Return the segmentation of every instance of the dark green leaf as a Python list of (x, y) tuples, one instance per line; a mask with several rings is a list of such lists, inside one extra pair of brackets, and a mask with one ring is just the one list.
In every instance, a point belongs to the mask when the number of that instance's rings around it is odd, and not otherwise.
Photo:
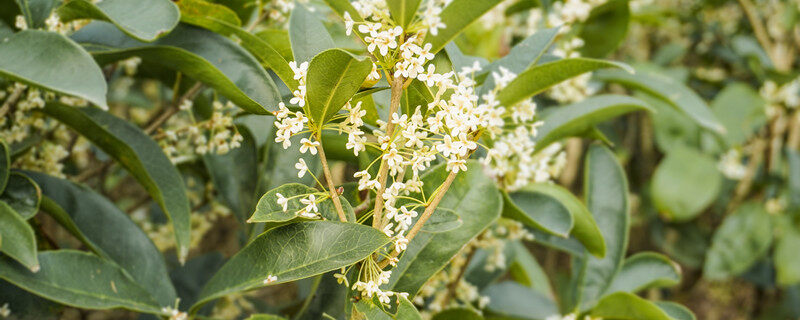
[(336, 47), (333, 40), (325, 27), (317, 16), (302, 4), (296, 4), (291, 13), (289, 21), (289, 35), (294, 58), (298, 65), (303, 62), (309, 62), (317, 55), (326, 50), (331, 49)]
[(725, 128), (716, 118), (704, 101), (694, 91), (682, 84), (674, 80), (663, 75), (648, 72), (640, 70), (635, 74), (614, 70), (610, 70), (596, 73), (594, 78), (603, 81), (617, 83), (647, 92), (668, 102), (675, 108), (681, 111), (689, 116), (701, 126), (707, 129), (720, 134), (725, 133)]
[[(248, 219), (248, 223), (267, 223), (271, 226), (275, 226), (287, 223), (291, 221), (300, 221), (309, 219), (298, 216), (298, 212), (306, 206), (299, 201), (304, 198), (299, 195), (314, 193), (319, 193), (319, 191), (306, 185), (295, 183), (290, 183), (271, 190), (264, 194), (260, 199), (252, 216)], [(327, 220), (338, 221), (339, 218), (332, 200), (328, 198), (317, 204), (321, 216)], [(355, 221), (355, 217), (352, 208), (345, 199), (340, 198), (342, 206), (349, 221)], [(286, 198), (289, 198), (286, 212), (277, 202), (277, 194), (280, 194)], [(319, 199), (321, 195), (315, 197)]]
[(607, 294), (618, 292), (625, 292), (634, 293), (649, 288), (674, 286), (680, 281), (681, 273), (680, 267), (666, 257), (657, 253), (647, 252), (643, 252), (634, 255), (626, 259), (618, 274), (613, 279), (613, 281), (605, 292)]
[(420, 5), (421, 0), (396, 0), (394, 1), (387, 1), (386, 4), (390, 12), (393, 19), (397, 25), (401, 26), (405, 31), (415, 16), (415, 14)]
[(10, 156), (10, 151), (8, 145), (2, 140), (0, 140), (0, 193), (2, 193), (5, 189), (9, 178), (11, 161)]
[(91, 254), (72, 250), (59, 250), (40, 253), (38, 257), (42, 267), (38, 273), (31, 273), (6, 257), (0, 257), (0, 277), (26, 290), (51, 300), (74, 307), (89, 309), (104, 309), (123, 308), (146, 313), (161, 314), (161, 308), (152, 297), (133, 280), (120, 268), (116, 265)]
[(618, 48), (627, 35), (630, 18), (629, 0), (613, 0), (605, 3), (592, 9), (590, 15), (583, 25), (578, 36), (586, 42), (581, 48), (582, 56), (597, 58), (603, 58)]
[(243, 139), (239, 148), (232, 149), (225, 155), (209, 154), (202, 156), (209, 173), (210, 177), (219, 195), (240, 221), (244, 221), (252, 211), (255, 202), (258, 180), (258, 148), (254, 138), (247, 127), (238, 125), (237, 130), (242, 135)]
[(41, 191), (38, 185), (25, 175), (13, 171), (9, 177), (7, 188), (0, 196), (0, 200), (6, 203), (24, 219), (27, 220), (34, 216), (38, 211), (41, 198)]
[(696, 320), (695, 315), (687, 308), (677, 303), (665, 301), (656, 301), (655, 304), (674, 320)]
[(462, 31), (473, 22), (502, 1), (500, 0), (461, 0), (457, 1), (453, 1), (447, 6), (443, 10), (440, 15), (442, 21), (446, 27), (438, 30), (437, 35), (429, 34), (424, 41), (433, 45), (431, 52), (435, 53), (442, 49)]
[(722, 180), (715, 161), (708, 156), (688, 147), (680, 146), (670, 151), (658, 166), (655, 171), (652, 182), (652, 196), (656, 208), (670, 219), (677, 221), (687, 221), (693, 219), (712, 203), (720, 189)]
[(180, 13), (176, 5), (168, 0), (139, 0), (135, 2), (127, 0), (106, 0), (95, 3), (88, 0), (70, 0), (57, 10), (62, 21), (67, 22), (79, 19), (93, 19), (111, 22), (126, 34), (140, 41), (151, 42), (168, 33), (179, 23)]
[(597, 306), (592, 309), (590, 313), (592, 317), (600, 317), (606, 319), (631, 320), (673, 320), (667, 313), (651, 302), (629, 293), (619, 292), (607, 296), (600, 300)]
[(604, 239), (606, 246), (606, 256), (601, 259), (586, 255), (585, 270), (581, 282), (582, 306), (589, 306), (599, 299), (610, 285), (622, 266), (628, 242), (629, 224), (629, 210), (628, 185), (624, 170), (618, 162), (613, 152), (605, 147), (594, 144), (589, 150), (586, 157), (584, 171), (584, 192), (586, 199), (587, 207), (592, 214)]
[(424, 224), (421, 230), (422, 232), (437, 233), (449, 231), (457, 228), (461, 226), (463, 222), (458, 215), (454, 212), (450, 210), (440, 209), (435, 211), (428, 221)]
[[(350, 223), (323, 221), (313, 221), (296, 223), (274, 228), (262, 234), (233, 256), (208, 283), (203, 290), (198, 301), (191, 309), (195, 310), (208, 301), (233, 293), (254, 289), (267, 285), (288, 282), (320, 274), (352, 264), (363, 259), (391, 241), (379, 230), (367, 226)], [(278, 278), (273, 282), (265, 285), (264, 281), (270, 274)]]
[[(494, 183), (483, 174), (480, 163), (470, 161), (466, 172), (459, 173), (439, 204), (439, 209), (448, 209), (458, 214), (463, 222), (461, 226), (450, 231), (438, 233), (420, 233), (409, 243), (408, 248), (393, 271), (388, 287), (395, 291), (416, 294), (425, 282), (448, 264), (451, 259), (459, 252), (464, 245), (479, 234), (501, 215), (502, 198)], [(432, 169), (421, 178), (424, 183), (423, 189), (426, 195), (431, 195), (448, 174), (443, 164)]]
[(497, 97), (501, 104), (507, 106), (512, 106), (541, 92), (563, 81), (582, 74), (588, 72), (604, 68), (615, 68), (630, 69), (627, 65), (609, 61), (584, 58), (568, 58), (540, 64), (528, 69), (520, 74), (504, 88), (500, 90)]
[(748, 269), (767, 252), (772, 241), (772, 228), (769, 215), (760, 203), (753, 202), (742, 204), (735, 212), (726, 217), (721, 226), (715, 231), (710, 248), (707, 253), (703, 271), (703, 276), (710, 280), (721, 280), (740, 274)]
[(0, 43), (0, 75), (12, 80), (21, 82), (63, 94), (81, 98), (107, 109), (106, 97), (107, 89), (105, 78), (101, 70), (89, 54), (73, 41), (57, 33), (35, 30), (27, 30), (16, 33), (5, 41)]
[(190, 240), (190, 208), (183, 180), (180, 174), (163, 152), (159, 145), (137, 127), (110, 114), (94, 108), (75, 108), (55, 103), (50, 103), (45, 106), (44, 112), (48, 115), (67, 125), (79, 133), (116, 160), (120, 164), (143, 186), (166, 214), (173, 226), (177, 243), (179, 259), (184, 260), (188, 252)]
[(29, 28), (41, 28), (46, 27), (45, 22), (53, 10), (57, 5), (57, 0), (15, 0), (21, 12), (25, 18), (26, 23)]
[(93, 251), (99, 255), (114, 262), (128, 273), (131, 277), (135, 281), (162, 305), (167, 306), (172, 305), (176, 298), (175, 290), (170, 282), (162, 255), (144, 232), (128, 216), (107, 199), (88, 188), (73, 183), (69, 181), (33, 172), (27, 173), (40, 184), (43, 193), (47, 198), (42, 207), (47, 212)]
[(548, 277), (534, 256), (528, 250), (523, 243), (517, 241), (507, 244), (512, 247), (514, 259), (509, 269), (510, 276), (517, 282), (533, 289), (551, 298), (553, 297), (553, 291), (549, 281)]
[(519, 319), (544, 319), (550, 316), (559, 314), (558, 306), (549, 298), (539, 292), (513, 282), (504, 282), (491, 285), (481, 292), (481, 294), (489, 297), (490, 301), (487, 309), (493, 314)]
[(95, 58), (104, 63), (136, 56), (169, 69), (178, 71), (211, 87), (246, 111), (261, 114), (277, 109), (280, 96), (273, 81), (253, 56), (231, 40), (210, 31), (186, 25), (179, 25), (168, 35), (152, 43), (143, 43), (127, 36), (111, 24), (103, 22), (94, 22), (77, 31), (72, 38), (90, 51)]
[(320, 128), (336, 114), (353, 96), (358, 90), (363, 82), (372, 70), (372, 62), (367, 58), (360, 58), (340, 49), (331, 49), (314, 56), (310, 63), (307, 76), (307, 97), (309, 116), (312, 122)]
[(567, 237), (572, 229), (574, 221), (571, 210), (579, 210), (575, 207), (567, 207), (569, 203), (565, 203), (545, 192), (539, 191), (535, 186), (508, 193), (503, 193), (504, 197), (503, 214), (504, 217), (519, 221), (528, 226), (556, 235), (563, 237)]
[(0, 279), (0, 301), (7, 303), (12, 314), (6, 319), (11, 320), (17, 319), (22, 320), (26, 319), (47, 320), (55, 320), (59, 319), (59, 313), (61, 306), (55, 303), (37, 296), (11, 284), (12, 283)]
[(638, 99), (626, 96), (608, 94), (593, 96), (579, 102), (557, 108), (545, 116), (537, 137), (537, 150), (542, 150), (547, 146), (562, 139), (583, 134), (593, 129), (595, 125), (605, 121), (630, 112), (642, 110), (653, 111), (646, 103)]
[[(4, 202), (0, 200), (0, 236), (2, 240), (0, 244), (0, 251), (22, 264), (33, 272), (38, 272), (40, 268), (40, 261), (37, 260), (36, 251), (37, 247), (34, 232), (30, 225), (15, 211), (10, 206)], [(0, 268), (1, 273), (3, 268)]]
[(422, 317), (412, 303), (405, 298), (398, 298), (399, 304), (396, 310), (396, 314), (391, 313), (386, 307), (379, 306), (369, 300), (362, 300), (359, 302), (354, 304), (356, 310), (363, 315), (365, 320), (391, 320), (395, 319), (400, 320), (422, 320)]

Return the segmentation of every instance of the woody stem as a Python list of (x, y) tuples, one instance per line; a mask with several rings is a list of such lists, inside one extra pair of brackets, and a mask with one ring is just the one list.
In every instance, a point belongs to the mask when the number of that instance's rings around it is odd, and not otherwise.
[(346, 217), (340, 201), (338, 191), (337, 191), (333, 182), (332, 177), (328, 163), (321, 141), (321, 134), (318, 134), (317, 139), (320, 142), (317, 148), (323, 168), (323, 171), (327, 182), (330, 195), (335, 207), (340, 220), (343, 222), (348, 222)]
[[(373, 211), (373, 227), (379, 229), (382, 227), (382, 212), (384, 205), (384, 200), (382, 195), (385, 190), (388, 177), (388, 171), (389, 169), (385, 159), (381, 159), (380, 169), (378, 175), (378, 181), (380, 184), (376, 193), (374, 210)], [(391, 85), (391, 92), (389, 118), (388, 117), (386, 136), (391, 138), (394, 130), (394, 123), (391, 121), (392, 115), (396, 113), (399, 107), (404, 83), (404, 78), (401, 76), (393, 79)]]

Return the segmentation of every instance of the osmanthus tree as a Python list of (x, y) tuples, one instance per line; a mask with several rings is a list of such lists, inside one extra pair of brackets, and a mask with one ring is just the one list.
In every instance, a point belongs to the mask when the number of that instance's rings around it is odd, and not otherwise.
[[(647, 288), (676, 284), (681, 272), (669, 259), (651, 252), (626, 257), (629, 219), (627, 180), (613, 151), (601, 143), (608, 140), (594, 125), (626, 113), (652, 110), (642, 99), (612, 94), (593, 95), (562, 106), (536, 96), (563, 82), (599, 69), (614, 69), (604, 78), (625, 83), (633, 69), (620, 63), (571, 55), (553, 44), (572, 31), (555, 25), (522, 38), (505, 56), (492, 62), (463, 54), (452, 40), (500, 0), (359, 1), (327, 0), (323, 3), (254, 2), (238, 1), (222, 4), (197, 0), (97, 1), (3, 0), (0, 28), (0, 75), (4, 84), (0, 180), (0, 251), (0, 300), (2, 315), (20, 318), (54, 318), (63, 308), (90, 310), (123, 309), (170, 319), (243, 317), (242, 308), (254, 319), (295, 318), (373, 319), (470, 318), (692, 319), (692, 313), (677, 304), (644, 300), (634, 293)], [(583, 200), (551, 181), (566, 163), (560, 141), (571, 136), (597, 139), (584, 161)], [(532, 239), (570, 254), (556, 291), (523, 242)], [(716, 127), (705, 106), (674, 105), (702, 125)], [(244, 294), (273, 285), (283, 297), (258, 300)], [(206, 253), (213, 241), (228, 243), (230, 259)], [(207, 231), (224, 222), (237, 221), (223, 237), (210, 237)], [(536, 104), (554, 105), (539, 115)], [(70, 237), (56, 242), (55, 231)]]

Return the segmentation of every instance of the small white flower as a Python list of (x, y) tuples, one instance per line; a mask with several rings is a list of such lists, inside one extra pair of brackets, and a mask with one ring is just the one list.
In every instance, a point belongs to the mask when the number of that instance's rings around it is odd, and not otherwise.
[(182, 312), (174, 308), (170, 307), (164, 307), (161, 311), (169, 316), (169, 320), (184, 320), (188, 319), (188, 315), (186, 312)]
[(354, 22), (349, 13), (345, 11), (343, 15), (344, 21), (345, 21), (346, 31), (346, 35), (350, 36), (352, 32), (353, 27), (355, 22)]
[(320, 143), (306, 138), (301, 139), (300, 153), (304, 153), (309, 150), (311, 154), (316, 155), (317, 153), (317, 147), (320, 146)]
[(298, 174), (298, 178), (302, 178), (308, 170), (308, 167), (304, 159), (300, 158), (302, 159), (297, 160), (299, 161), (295, 164), (295, 168), (299, 170)]
[(300, 200), (301, 203), (305, 205), (304, 212), (309, 213), (317, 213), (318, 209), (315, 196), (311, 193), (307, 198), (303, 199)]
[(466, 161), (463, 159), (449, 159), (447, 163), (447, 170), (452, 172), (457, 173), (460, 171), (465, 171), (467, 170)]
[(277, 199), (277, 204), (281, 206), (284, 213), (285, 212), (288, 210), (288, 199), (284, 197), (281, 193), (276, 193)]
[(11, 312), (10, 308), (8, 303), (4, 303), (0, 308), (0, 317), (4, 317), (5, 318), (10, 316)]
[(267, 284), (274, 283), (276, 280), (277, 282), (277, 277), (273, 275), (269, 274), (263, 282), (263, 284)]
[(292, 61), (288, 63), (294, 73), (294, 79), (296, 80), (300, 80), (305, 79), (308, 69), (309, 63), (307, 62), (302, 62), (299, 66), (296, 61)]

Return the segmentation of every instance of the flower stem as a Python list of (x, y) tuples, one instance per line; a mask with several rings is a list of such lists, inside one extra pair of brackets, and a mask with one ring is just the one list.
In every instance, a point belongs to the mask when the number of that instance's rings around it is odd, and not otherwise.
[(321, 139), (321, 134), (319, 134), (316, 140), (320, 142), (317, 148), (323, 168), (323, 171), (327, 182), (330, 195), (333, 201), (339, 217), (342, 222), (347, 222), (347, 219), (343, 210), (339, 197), (338, 193), (333, 182), (332, 177), (328, 163), (322, 146)]
[[(381, 163), (378, 176), (378, 181), (380, 185), (376, 193), (375, 206), (373, 212), (373, 222), (372, 224), (374, 228), (381, 229), (382, 225), (382, 213), (384, 202), (382, 195), (385, 190), (388, 177), (388, 166), (385, 160), (381, 158)], [(391, 121), (392, 115), (396, 113), (399, 107), (404, 83), (404, 78), (401, 76), (393, 79), (391, 85), (390, 111), (388, 115), (387, 130), (386, 134), (388, 137), (392, 137), (394, 129), (394, 123)]]

